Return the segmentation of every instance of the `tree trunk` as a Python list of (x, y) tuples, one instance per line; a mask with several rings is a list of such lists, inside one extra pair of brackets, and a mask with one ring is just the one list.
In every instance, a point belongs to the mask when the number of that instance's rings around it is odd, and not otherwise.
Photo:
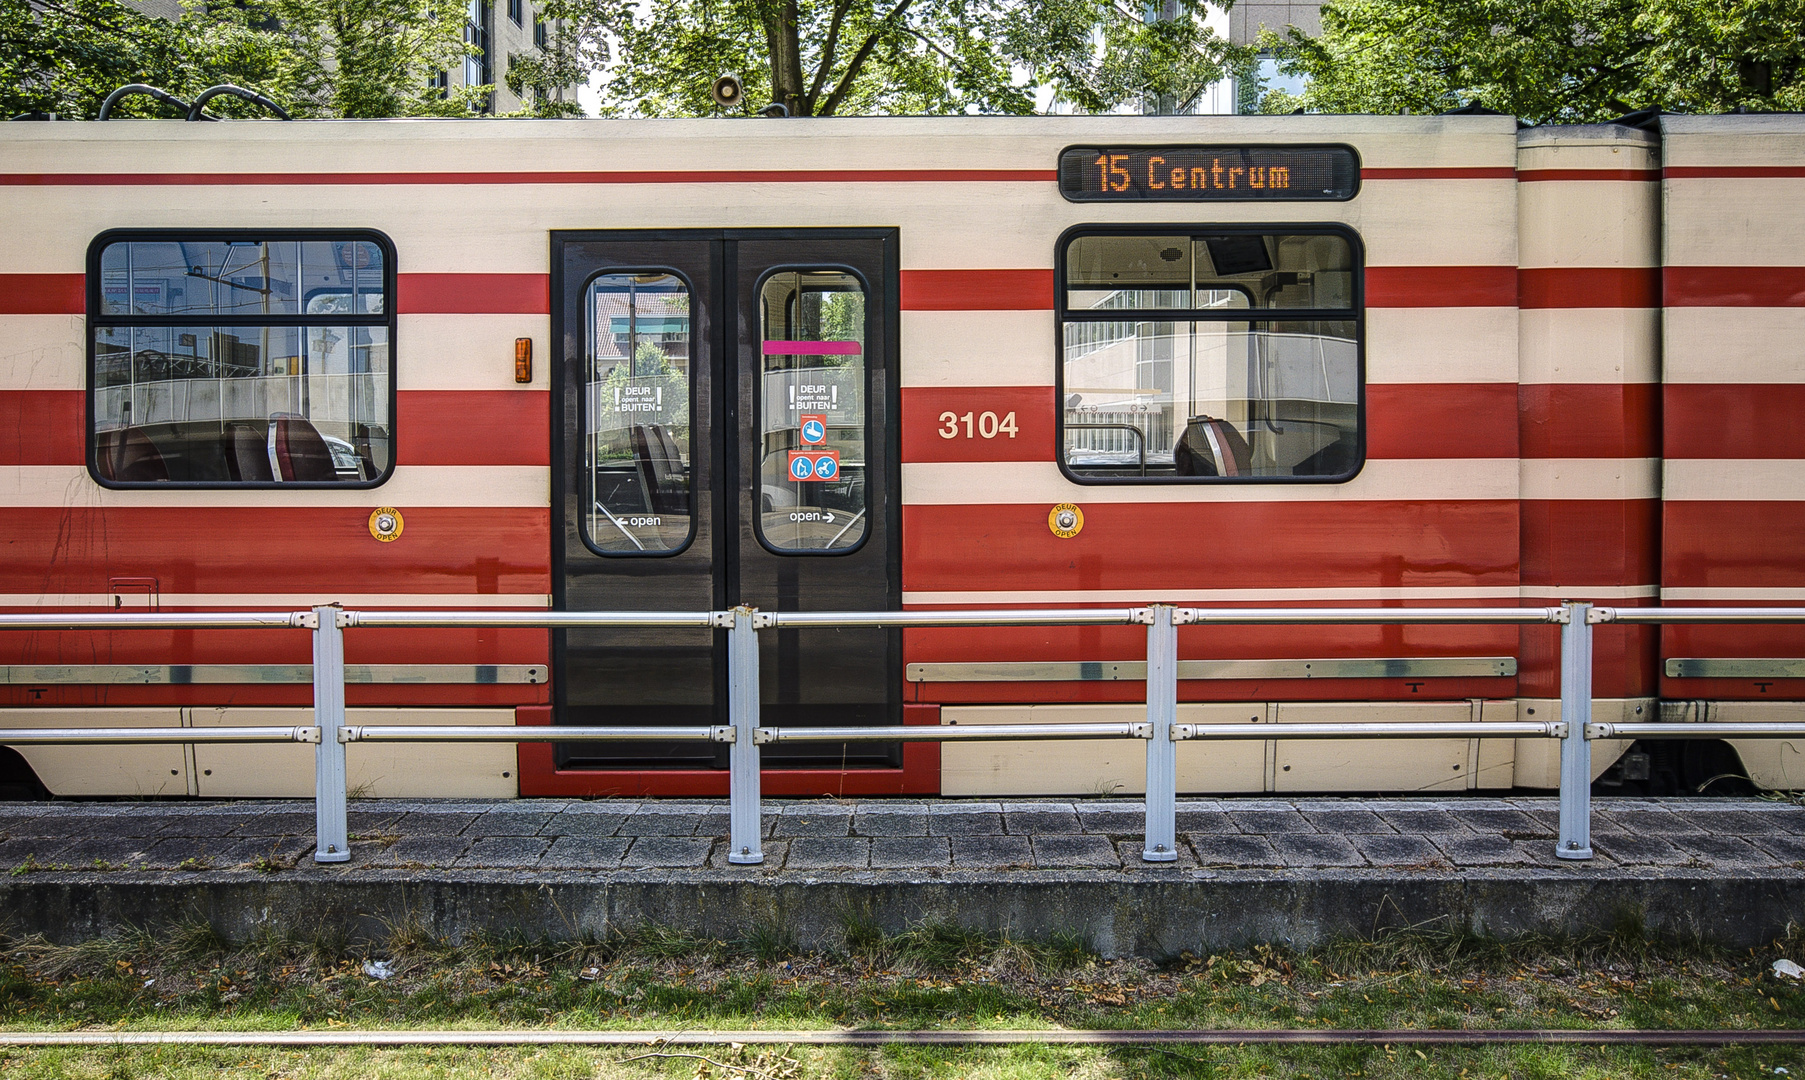
[(799, 36), (799, 14), (797, 0), (772, 0), (763, 6), (763, 21), (768, 40), (773, 103), (783, 104), (791, 116), (804, 115), (805, 103), (805, 87), (801, 63)]

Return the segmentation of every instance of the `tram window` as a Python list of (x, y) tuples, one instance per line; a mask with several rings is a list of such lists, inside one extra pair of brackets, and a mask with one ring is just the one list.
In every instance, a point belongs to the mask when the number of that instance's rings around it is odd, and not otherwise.
[(261, 484), (375, 485), (388, 477), (393, 461), (392, 403), (393, 267), (387, 241), (374, 234), (291, 234), (250, 237), (136, 233), (103, 236), (91, 251), (90, 461), (96, 477), (112, 485), (183, 483), (210, 486)]
[(690, 289), (681, 279), (667, 272), (610, 273), (594, 279), (587, 290), (588, 354), (583, 424), (589, 511), (582, 516), (585, 540), (596, 552), (607, 555), (670, 555), (687, 547), (691, 536), (693, 485), (691, 468)]
[(786, 553), (838, 553), (862, 545), (867, 529), (865, 469), (868, 454), (865, 397), (866, 291), (856, 275), (837, 270), (783, 270), (764, 279), (759, 296), (761, 354), (758, 488), (760, 537), (769, 548)]
[(1347, 480), (1361, 465), (1362, 319), (1359, 303), (1360, 256), (1352, 234), (1326, 229), (1281, 233), (1222, 227), (1152, 235), (1105, 232), (1075, 236), (1061, 250), (1062, 452), (1066, 470), (1082, 480)]

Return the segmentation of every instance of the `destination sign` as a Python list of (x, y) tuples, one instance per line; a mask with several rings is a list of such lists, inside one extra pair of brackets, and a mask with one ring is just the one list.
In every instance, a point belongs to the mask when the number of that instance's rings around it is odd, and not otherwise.
[(1344, 146), (1176, 146), (1168, 147), (1074, 147), (1062, 152), (1059, 171), (1060, 192), (1069, 200), (1081, 202), (1136, 201), (1335, 201), (1351, 199), (1359, 187), (1359, 160), (1352, 149)]

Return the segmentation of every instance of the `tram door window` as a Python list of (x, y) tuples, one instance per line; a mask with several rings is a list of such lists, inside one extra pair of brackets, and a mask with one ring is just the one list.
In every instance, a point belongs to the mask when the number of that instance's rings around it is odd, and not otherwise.
[(386, 478), (393, 461), (393, 255), (386, 239), (374, 233), (295, 233), (259, 236), (135, 233), (102, 235), (89, 251), (90, 465), (99, 481), (114, 486), (288, 484), (374, 485)]
[(1159, 234), (1089, 230), (1069, 239), (1061, 251), (1062, 447), (1065, 469), (1081, 480), (1124, 482), (1346, 480), (1361, 466), (1362, 338), (1359, 248), (1352, 234), (1336, 229), (1272, 232), (1224, 228)]
[[(554, 604), (566, 610), (722, 610), (746, 603), (765, 611), (884, 610), (900, 607), (894, 430), (897, 236), (894, 229), (557, 233), (553, 236), (554, 316), (560, 327), (553, 395), (558, 481), (554, 502)], [(566, 630), (553, 635), (554, 700), (557, 724), (652, 725), (726, 723), (726, 633), (690, 629)], [(899, 723), (902, 684), (899, 634), (884, 629), (784, 630), (761, 632), (761, 707), (766, 724), (851, 726)], [(650, 741), (558, 745), (561, 769), (725, 768), (724, 746)], [(882, 766), (901, 762), (894, 744), (854, 743), (771, 748), (766, 765)]]

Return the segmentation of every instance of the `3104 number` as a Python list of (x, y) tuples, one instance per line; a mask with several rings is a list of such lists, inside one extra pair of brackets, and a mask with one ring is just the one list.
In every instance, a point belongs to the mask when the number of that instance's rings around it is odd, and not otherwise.
[(997, 413), (990, 411), (979, 413), (968, 412), (960, 416), (951, 411), (941, 413), (939, 419), (942, 426), (939, 430), (940, 437), (951, 440), (959, 435), (959, 425), (964, 424), (964, 438), (980, 437), (984, 439), (993, 439), (1003, 434), (1012, 439), (1018, 434), (1016, 413), (1011, 411), (999, 418)]

